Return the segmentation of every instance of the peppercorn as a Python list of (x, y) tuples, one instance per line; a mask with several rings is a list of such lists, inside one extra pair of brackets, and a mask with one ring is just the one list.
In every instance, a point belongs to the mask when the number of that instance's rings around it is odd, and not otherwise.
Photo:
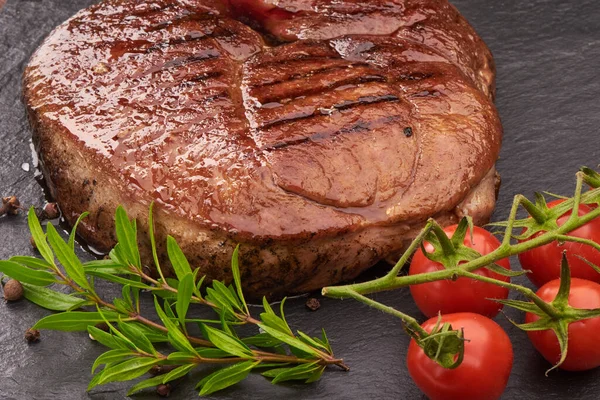
[(18, 210), (21, 208), (20, 203), (20, 202), (16, 196), (10, 196), (8, 197), (3, 197), (2, 200), (2, 205), (0, 208), (0, 216), (6, 214), (10, 215), (14, 215), (18, 214)]
[(110, 328), (107, 323), (103, 322), (95, 325), (96, 328), (105, 332), (109, 332), (110, 330)]
[(31, 329), (27, 329), (24, 336), (27, 342), (31, 343), (39, 341), (40, 337), (40, 332), (39, 330), (30, 328)]
[(60, 212), (57, 204), (53, 202), (46, 204), (43, 209), (44, 217), (47, 219), (54, 219), (59, 217), (60, 216)]
[(20, 299), (23, 297), (24, 291), (22, 284), (18, 280), (10, 279), (4, 286), (4, 296), (5, 300), (10, 301), (15, 301)]
[(171, 390), (171, 385), (169, 384), (161, 384), (157, 386), (156, 391), (159, 396), (164, 397), (169, 397)]
[(309, 298), (306, 302), (305, 304), (308, 309), (312, 311), (315, 311), (319, 309), (320, 307), (320, 303), (318, 299), (314, 298)]

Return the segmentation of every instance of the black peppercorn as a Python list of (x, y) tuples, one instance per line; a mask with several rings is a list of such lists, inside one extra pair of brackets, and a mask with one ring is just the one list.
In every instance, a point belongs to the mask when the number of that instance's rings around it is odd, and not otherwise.
[(31, 343), (39, 341), (40, 337), (40, 332), (39, 330), (30, 328), (31, 329), (27, 329), (24, 336), (27, 342)]
[(160, 384), (162, 385), (158, 385), (156, 389), (157, 394), (162, 397), (169, 397), (171, 390), (171, 385), (169, 384)]
[(5, 300), (10, 301), (15, 301), (20, 299), (23, 297), (24, 291), (23, 287), (19, 281), (11, 279), (4, 285), (4, 296)]
[(320, 303), (318, 299), (314, 298), (309, 298), (306, 302), (305, 304), (308, 309), (312, 311), (315, 311), (319, 309), (320, 307)]

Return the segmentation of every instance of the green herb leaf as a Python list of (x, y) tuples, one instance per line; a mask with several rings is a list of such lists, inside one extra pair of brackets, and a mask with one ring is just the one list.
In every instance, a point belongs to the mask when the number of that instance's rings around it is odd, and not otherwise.
[(193, 272), (188, 261), (183, 252), (179, 246), (176, 241), (172, 236), (167, 236), (167, 252), (171, 263), (178, 280), (182, 280), (185, 275)]
[(328, 348), (323, 344), (313, 338), (310, 337), (304, 333), (300, 331), (296, 331), (301, 340), (313, 347), (320, 348), (321, 348), (326, 351), (328, 351)]
[(133, 300), (131, 296), (131, 289), (130, 285), (124, 285), (122, 288), (122, 298), (126, 305), (129, 310), (134, 311)]
[(49, 269), (47, 270), (52, 270), (52, 266), (46, 261), (35, 257), (27, 256), (14, 256), (9, 259), (9, 261), (15, 262), (30, 268), (42, 270)]
[(232, 356), (229, 353), (217, 348), (196, 348), (195, 350), (200, 357), (207, 358), (226, 358)]
[(179, 283), (177, 298), (176, 307), (177, 314), (181, 325), (185, 330), (185, 321), (191, 300), (193, 290), (194, 286), (193, 275), (192, 273), (187, 273), (182, 278)]
[(115, 225), (118, 242), (122, 253), (121, 257), (126, 258), (122, 261), (139, 269), (141, 265), (140, 257), (137, 240), (137, 235), (135, 221), (131, 222), (128, 217), (126, 212), (122, 206), (116, 208), (115, 220), (116, 224)]
[(44, 308), (55, 311), (65, 311), (69, 310), (85, 301), (80, 298), (59, 292), (48, 288), (32, 285), (22, 282), (22, 285), (24, 289), (24, 296), (30, 301)]
[(183, 365), (176, 368), (165, 375), (163, 377), (162, 384), (166, 383), (182, 377), (184, 376), (197, 366), (196, 364), (189, 364), (187, 365)]
[(54, 275), (46, 271), (28, 268), (24, 266), (11, 261), (0, 261), (0, 271), (6, 275), (23, 283), (28, 283), (37, 286), (46, 286), (56, 282)]
[(88, 290), (92, 290), (86, 278), (82, 263), (78, 258), (71, 247), (66, 244), (60, 236), (52, 224), (48, 224), (47, 227), (48, 240), (58, 260), (62, 264), (70, 278), (82, 288)]
[[(66, 312), (50, 315), (41, 319), (35, 324), (33, 328), (38, 329), (44, 329), (64, 331), (86, 331), (90, 325), (94, 326), (105, 321), (101, 313), (97, 312), (73, 311)], [(119, 321), (120, 315), (114, 312), (107, 311), (102, 313), (108, 321)]]
[(331, 356), (333, 353), (333, 351), (330, 344), (324, 328), (322, 328), (322, 338), (321, 342), (327, 347), (328, 351), (328, 352)]
[(168, 342), (167, 333), (155, 328), (136, 322), (128, 322), (128, 325), (133, 326), (137, 329), (143, 332), (143, 334), (153, 343)]
[(246, 315), (250, 315), (249, 310), (243, 294), (239, 264), (239, 243), (235, 249), (232, 256), (231, 263), (233, 277), (235, 286), (237, 293), (239, 299), (243, 305), (246, 313)]
[(77, 228), (81, 221), (89, 215), (89, 212), (83, 212), (78, 218), (72, 228), (69, 238), (68, 243), (72, 250), (74, 251), (74, 248), (76, 233)]
[(305, 380), (313, 378), (315, 373), (324, 369), (316, 362), (312, 363), (306, 364), (301, 364), (294, 367), (286, 368), (280, 368), (272, 370), (267, 371), (261, 375), (268, 377), (273, 377), (272, 383), (275, 384), (287, 381), (294, 380)]
[[(197, 279), (196, 288), (196, 293), (199, 298), (202, 298), (201, 289), (206, 277), (206, 275), (203, 275), (198, 281)], [(197, 269), (196, 271), (198, 271)]]
[(252, 357), (253, 354), (249, 347), (244, 344), (241, 340), (224, 332), (204, 324), (203, 328), (208, 340), (214, 344), (218, 348), (230, 354), (244, 358)]
[(217, 312), (225, 319), (229, 321), (236, 320), (235, 316), (235, 312), (227, 297), (217, 290), (214, 287), (215, 282), (213, 282), (213, 287), (207, 288), (206, 293), (206, 299), (211, 303), (215, 304)]
[(149, 236), (151, 243), (152, 254), (155, 267), (159, 273), (159, 274), (163, 280), (164, 277), (159, 261), (157, 250), (155, 234), (154, 219), (153, 215), (154, 213), (154, 201), (150, 205), (148, 219)]
[(132, 325), (123, 322), (119, 322), (118, 327), (121, 333), (135, 345), (137, 349), (139, 349), (149, 354), (156, 355), (157, 353), (154, 347), (148, 338), (144, 334), (144, 332)]
[(214, 280), (213, 283), (213, 289), (219, 293), (222, 304), (227, 304), (236, 309), (240, 311), (244, 311), (243, 310), (242, 306), (238, 298), (236, 293), (230, 290), (222, 282)]
[(114, 350), (110, 350), (100, 355), (95, 361), (92, 367), (92, 373), (94, 373), (99, 366), (103, 364), (108, 364), (120, 362), (130, 357), (135, 356), (135, 354), (128, 350), (116, 349)]
[(97, 341), (103, 345), (112, 349), (117, 349), (126, 350), (130, 349), (128, 343), (124, 341), (120, 338), (116, 336), (106, 332), (100, 329), (90, 325), (87, 329), (92, 338)]
[(250, 337), (244, 338), (242, 340), (246, 345), (250, 345), (258, 347), (266, 348), (275, 347), (281, 345), (282, 343), (281, 341), (272, 337), (270, 334), (261, 333)]
[(185, 335), (174, 322), (172, 322), (160, 305), (156, 296), (155, 295), (154, 299), (156, 311), (159, 317), (162, 321), (165, 326), (168, 330), (168, 334), (169, 342), (178, 350), (195, 354), (195, 350)]
[(194, 355), (188, 352), (178, 351), (180, 352), (174, 352), (169, 354), (167, 358), (170, 362), (171, 361), (179, 363), (189, 363), (193, 362), (195, 358)]
[(148, 357), (140, 357), (127, 360), (112, 366), (108, 367), (103, 370), (102, 375), (97, 384), (100, 385), (111, 382), (132, 380), (144, 374), (150, 370), (152, 366), (157, 364), (162, 360)]
[(264, 324), (257, 324), (266, 333), (296, 349), (300, 350), (308, 354), (318, 357), (316, 350), (311, 347), (293, 336), (290, 336), (276, 329), (271, 327)]
[(208, 395), (236, 384), (245, 379), (253, 368), (259, 364), (259, 361), (248, 361), (244, 362), (241, 362), (214, 372), (202, 380), (197, 386), (197, 388), (201, 387), (200, 396)]
[(54, 256), (46, 240), (46, 236), (44, 233), (38, 218), (37, 217), (33, 206), (29, 208), (28, 217), (28, 224), (30, 232), (34, 240), (37, 249), (45, 260), (50, 264), (54, 266)]
[(288, 335), (293, 336), (293, 334), (291, 330), (287, 324), (283, 319), (276, 315), (268, 302), (264, 296), (263, 299), (263, 307), (265, 310), (265, 312), (260, 314), (262, 320), (264, 324), (276, 329)]
[(129, 271), (125, 266), (111, 259), (105, 260), (94, 260), (83, 263), (84, 270), (88, 273), (99, 272), (107, 274), (120, 275), (133, 275), (133, 272)]
[(133, 386), (128, 392), (126, 396), (130, 396), (141, 390), (152, 387), (155, 387), (161, 384), (163, 380), (163, 376), (159, 375), (142, 381)]
[(88, 275), (92, 276), (109, 281), (121, 284), (122, 285), (128, 285), (132, 287), (148, 290), (152, 290), (153, 288), (141, 282), (108, 273), (96, 271), (87, 271)]

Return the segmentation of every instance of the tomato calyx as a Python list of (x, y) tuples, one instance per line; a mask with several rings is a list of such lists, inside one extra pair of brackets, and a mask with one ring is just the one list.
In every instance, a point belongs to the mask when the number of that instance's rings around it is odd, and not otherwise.
[[(466, 235), (470, 234), (472, 243), (473, 239), (473, 232), (474, 226), (471, 218), (467, 216), (461, 219), (453, 235), (449, 238), (440, 225), (434, 223), (430, 232), (426, 235), (425, 240), (421, 244), (421, 250), (427, 259), (441, 264), (445, 269), (460, 269), (462, 264), (476, 259), (482, 256), (478, 251), (464, 244)], [(504, 268), (496, 263), (492, 263), (483, 267), (499, 275), (511, 277), (520, 276), (527, 273), (529, 271), (515, 271)], [(425, 241), (429, 243), (433, 247), (433, 251), (427, 251), (425, 247)], [(455, 280), (459, 278), (460, 274), (458, 273), (453, 275), (452, 279)]]
[(584, 166), (580, 168), (580, 170), (583, 174), (583, 181), (587, 184), (592, 188), (596, 188), (600, 187), (600, 174), (592, 169)]
[[(568, 229), (570, 225), (578, 225), (571, 223), (582, 217), (578, 215), (579, 205), (600, 206), (600, 174), (597, 172), (587, 167), (582, 167), (577, 174), (578, 179), (575, 197), (567, 198), (546, 193), (563, 200), (561, 203), (553, 205), (549, 207), (543, 194), (535, 192), (535, 203), (529, 200), (523, 196), (519, 195), (514, 199), (530, 214), (527, 218), (501, 222), (491, 223), (487, 226), (522, 228), (521, 234), (511, 236), (520, 241), (524, 241), (533, 237), (539, 233), (543, 233), (552, 231), (557, 233), (565, 235), (573, 229)], [(557, 220), (571, 210), (571, 214), (565, 225), (559, 226)], [(592, 188), (588, 191), (582, 194), (582, 186), (583, 182)], [(571, 239), (571, 237), (565, 237), (565, 239)]]
[(454, 331), (450, 323), (441, 323), (442, 318), (440, 314), (436, 323), (431, 332), (425, 335), (421, 332), (414, 331), (409, 326), (405, 326), (405, 330), (415, 341), (419, 347), (421, 347), (426, 355), (441, 366), (447, 369), (453, 369), (459, 366), (462, 362), (464, 358), (464, 344), (465, 342), (463, 329)]
[(525, 331), (535, 331), (552, 330), (557, 337), (560, 348), (561, 355), (559, 361), (551, 368), (546, 371), (546, 376), (552, 370), (557, 368), (565, 361), (568, 351), (568, 328), (571, 323), (600, 316), (600, 309), (580, 309), (570, 306), (568, 302), (570, 293), (571, 281), (570, 270), (566, 256), (566, 252), (563, 253), (561, 264), (560, 286), (557, 294), (553, 301), (549, 302), (545, 302), (537, 296), (532, 297), (531, 302), (516, 300), (495, 300), (498, 302), (510, 307), (536, 315), (540, 318), (533, 322), (520, 324), (508, 319), (517, 327)]

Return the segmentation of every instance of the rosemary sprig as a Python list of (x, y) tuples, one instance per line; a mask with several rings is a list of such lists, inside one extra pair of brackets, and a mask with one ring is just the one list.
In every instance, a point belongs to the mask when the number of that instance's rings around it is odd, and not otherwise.
[[(197, 385), (200, 395), (207, 395), (235, 384), (247, 377), (250, 372), (258, 369), (274, 383), (296, 380), (310, 382), (318, 380), (329, 364), (349, 370), (342, 360), (335, 357), (324, 330), (321, 337), (312, 337), (300, 331), (293, 332), (283, 314), (285, 299), (281, 303), (279, 316), (263, 298), (264, 312), (257, 318), (252, 316), (243, 295), (238, 263), (238, 248), (233, 252), (232, 263), (234, 282), (231, 286), (215, 280), (202, 294), (204, 277), (198, 277), (198, 270), (193, 270), (173, 237), (167, 239), (168, 256), (176, 275), (172, 278), (165, 277), (158, 261), (153, 229), (152, 206), (149, 215), (150, 236), (155, 265), (160, 278), (155, 279), (145, 271), (138, 248), (136, 221), (129, 219), (124, 209), (119, 206), (115, 216), (118, 243), (110, 253), (110, 259), (81, 263), (74, 251), (76, 226), (88, 214), (83, 214), (75, 225), (68, 240), (63, 240), (54, 227), (48, 223), (45, 234), (32, 208), (28, 215), (29, 228), (42, 258), (19, 256), (0, 262), (0, 272), (22, 282), (25, 297), (36, 304), (59, 313), (50, 315), (38, 321), (33, 328), (69, 331), (88, 331), (91, 337), (111, 349), (98, 357), (92, 368), (93, 377), (87, 390), (112, 382), (136, 379), (158, 366), (168, 366), (169, 372), (141, 381), (131, 388), (130, 393), (179, 379), (200, 365), (212, 364), (223, 367), (203, 378)], [(98, 278), (122, 285), (121, 297), (108, 302), (96, 291), (95, 282)], [(143, 315), (140, 306), (140, 294), (142, 290), (151, 292), (154, 298), (155, 312), (160, 322)], [(192, 304), (199, 304), (213, 310), (216, 318), (200, 320), (187, 317)], [(238, 326), (246, 324), (256, 325), (260, 333), (247, 337), (240, 336)], [(51, 284), (67, 285), (73, 293), (68, 294), (46, 287)], [(195, 328), (200, 334), (190, 333)]]

